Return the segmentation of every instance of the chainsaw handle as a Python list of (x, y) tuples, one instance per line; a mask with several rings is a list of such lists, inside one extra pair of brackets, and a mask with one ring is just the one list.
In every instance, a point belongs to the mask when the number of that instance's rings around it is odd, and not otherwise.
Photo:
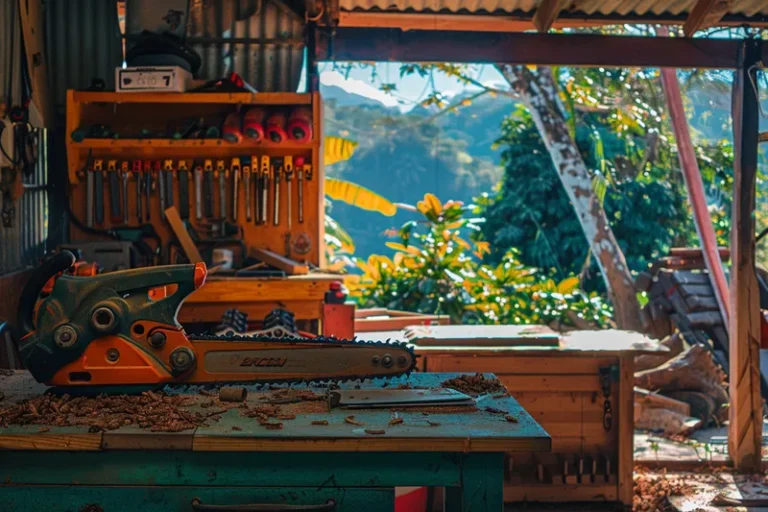
[(204, 505), (199, 498), (194, 498), (191, 503), (192, 509), (196, 512), (330, 512), (336, 509), (336, 501), (333, 499), (328, 499), (325, 503), (317, 505), (299, 505), (277, 504), (254, 504), (232, 505)]
[(53, 277), (74, 265), (76, 258), (73, 253), (63, 250), (44, 262), (36, 269), (27, 282), (23, 289), (19, 302), (17, 313), (17, 327), (20, 331), (22, 337), (34, 330), (34, 318), (35, 306), (42, 290), (48, 281)]

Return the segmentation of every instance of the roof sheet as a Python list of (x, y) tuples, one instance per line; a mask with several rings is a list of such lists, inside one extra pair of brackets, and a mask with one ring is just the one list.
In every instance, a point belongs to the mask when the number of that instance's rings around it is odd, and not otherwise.
[[(341, 11), (376, 11), (399, 12), (450, 13), (514, 14), (522, 16), (532, 16), (542, 0), (339, 0), (339, 6)], [(670, 18), (688, 14), (698, 0), (575, 0), (562, 12), (561, 16), (590, 16), (617, 18), (646, 17)], [(731, 16), (750, 18), (768, 16), (768, 3), (764, 0), (735, 0), (729, 12)]]

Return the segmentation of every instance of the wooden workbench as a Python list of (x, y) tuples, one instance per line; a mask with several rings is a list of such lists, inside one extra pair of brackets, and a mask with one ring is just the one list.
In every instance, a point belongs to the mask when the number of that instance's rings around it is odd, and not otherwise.
[[(131, 426), (105, 432), (89, 432), (86, 427), (53, 427), (41, 433), (40, 425), (15, 426), (0, 430), (0, 509), (19, 512), (101, 510), (112, 512), (132, 511), (139, 502), (143, 512), (207, 510), (190, 506), (194, 497), (206, 505), (261, 503), (317, 504), (336, 499), (336, 511), (393, 511), (394, 486), (446, 486), (447, 510), (502, 511), (505, 452), (549, 451), (550, 437), (512, 397), (479, 396), (476, 410), (406, 409), (397, 413), (405, 420), (399, 425), (388, 425), (394, 413), (389, 410), (330, 410), (296, 415), (279, 430), (267, 430), (253, 418), (244, 418), (233, 408), (207, 426), (177, 433), (154, 433)], [(43, 389), (23, 372), (0, 378), (0, 387), (7, 397), (0, 407), (38, 395)], [(435, 387), (457, 374), (417, 374), (389, 381), (388, 386), (406, 385)], [(489, 406), (517, 417), (518, 423), (508, 422), (503, 415), (483, 410)], [(264, 395), (251, 386), (247, 401), (258, 401)], [(382, 386), (383, 380), (360, 382), (362, 388)], [(365, 427), (344, 422), (351, 413)], [(365, 429), (385, 430), (381, 435), (366, 434)], [(329, 425), (312, 425), (313, 420), (327, 420)], [(81, 508), (96, 503), (102, 508)]]
[[(409, 330), (359, 334), (366, 339), (379, 340), (390, 339), (416, 343), (422, 372), (492, 372), (502, 381), (512, 395), (552, 437), (552, 453), (544, 455), (533, 452), (508, 454), (504, 496), (506, 502), (533, 501), (617, 501), (631, 506), (633, 491), (633, 431), (634, 423), (633, 392), (634, 356), (668, 350), (641, 334), (618, 330), (578, 331), (562, 335), (554, 345), (546, 346), (545, 339), (553, 332), (542, 326), (499, 326), (507, 329), (509, 346), (473, 346), (474, 336), (483, 332), (484, 326), (452, 326), (443, 329), (452, 335), (430, 336), (428, 325)], [(580, 465), (587, 474), (594, 463), (601, 473), (609, 463), (607, 478), (580, 474)], [(560, 465), (559, 473), (542, 474), (542, 465)], [(435, 337), (451, 337), (451, 345), (433, 345)], [(420, 337), (427, 337), (429, 346), (418, 346)], [(610, 424), (606, 424), (606, 401), (610, 408)]]

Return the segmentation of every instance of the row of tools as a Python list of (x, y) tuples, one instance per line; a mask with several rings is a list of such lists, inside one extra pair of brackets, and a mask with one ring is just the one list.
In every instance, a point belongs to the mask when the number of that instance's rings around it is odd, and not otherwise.
[[(190, 180), (194, 181), (194, 215), (197, 220), (238, 221), (241, 194), (245, 204), (245, 221), (279, 226), (281, 221), (281, 186), (285, 186), (285, 196), (287, 203), (287, 226), (291, 229), (293, 218), (293, 187), (296, 180), (298, 207), (298, 223), (304, 223), (304, 195), (305, 181), (312, 180), (313, 170), (310, 162), (303, 157), (264, 157), (232, 158), (231, 161), (207, 159), (191, 162), (187, 160), (146, 160), (122, 161), (119, 167), (117, 160), (96, 160), (84, 170), (87, 190), (86, 223), (89, 228), (104, 224), (104, 181), (108, 183), (111, 224), (130, 224), (132, 216), (140, 224), (151, 221), (151, 197), (159, 194), (160, 212), (176, 205), (174, 194), (175, 183), (178, 183), (178, 211), (182, 220), (190, 219)], [(129, 213), (129, 196), (131, 187), (136, 196), (135, 211)], [(219, 212), (215, 212), (215, 195), (218, 195)]]

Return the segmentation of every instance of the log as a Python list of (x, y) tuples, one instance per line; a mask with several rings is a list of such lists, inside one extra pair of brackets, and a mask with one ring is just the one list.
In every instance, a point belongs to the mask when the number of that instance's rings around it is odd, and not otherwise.
[(641, 406), (639, 412), (636, 408), (635, 423), (635, 428), (656, 431), (662, 430), (665, 434), (670, 435), (674, 434), (681, 435), (686, 435), (702, 425), (703, 423), (701, 419), (689, 417), (668, 409), (656, 408)]
[(718, 407), (713, 398), (704, 393), (693, 391), (676, 391), (668, 393), (671, 398), (687, 403), (690, 408), (690, 416), (702, 419), (707, 424), (713, 417), (717, 417)]
[(676, 391), (695, 391), (704, 393), (713, 398), (717, 408), (728, 401), (728, 395), (723, 386), (725, 379), (723, 372), (715, 363), (709, 350), (698, 343), (656, 368), (635, 373), (635, 386), (653, 391), (659, 391), (665, 394)]
[(634, 401), (636, 406), (640, 405), (647, 408), (662, 408), (671, 410), (685, 416), (699, 416), (691, 414), (691, 407), (687, 402), (665, 396), (640, 388), (634, 388)]
[(676, 356), (680, 354), (684, 349), (682, 336), (678, 332), (661, 340), (660, 344), (668, 348), (670, 351), (659, 354), (646, 354), (635, 357), (635, 373), (650, 369), (655, 368)]

